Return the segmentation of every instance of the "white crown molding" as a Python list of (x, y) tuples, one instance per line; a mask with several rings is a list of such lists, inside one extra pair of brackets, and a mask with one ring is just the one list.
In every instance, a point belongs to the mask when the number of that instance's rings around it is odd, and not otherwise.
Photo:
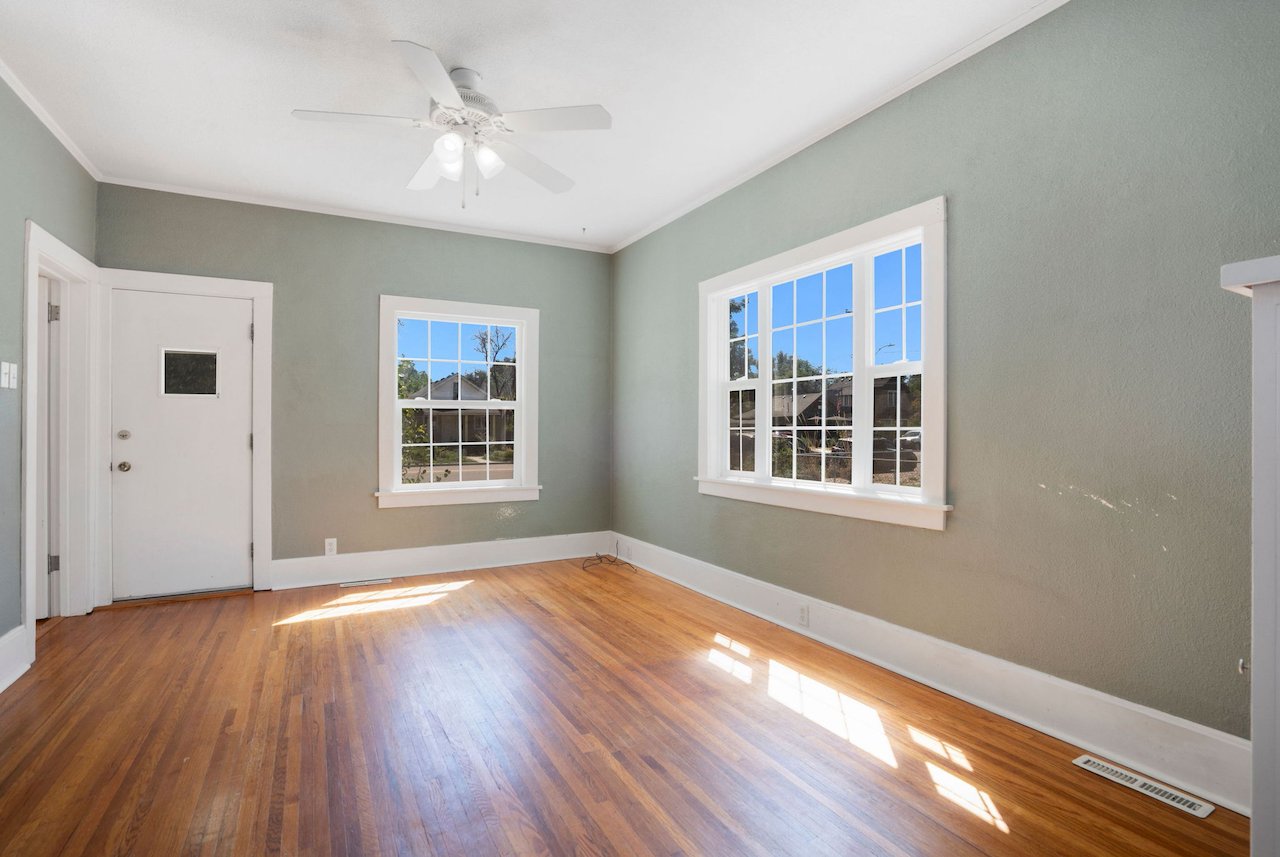
[[(613, 534), (623, 558), (666, 579), (956, 697), (1247, 816), (1251, 802), (1251, 742), (1196, 723), (839, 606), (829, 603), (621, 534)], [(808, 628), (794, 624), (802, 606), (810, 607)]]
[(448, 223), (376, 213), (357, 209), (304, 203), (262, 195), (230, 193), (177, 185), (140, 181), (114, 176), (108, 176), (98, 179), (104, 183), (140, 189), (325, 215), (350, 218), (374, 222), (491, 238), (605, 254), (609, 252), (606, 246), (564, 241), (518, 233), (469, 227)]
[(97, 181), (103, 181), (103, 175), (52, 116), (21, 81), (12, 68), (0, 59), (0, 80), (4, 81), (82, 167)]
[(612, 532), (603, 531), (468, 543), (272, 560), (271, 569), (272, 588), (279, 590), (383, 578), (446, 573), (574, 558), (613, 551), (616, 537)]
[(630, 237), (608, 248), (607, 252), (616, 253), (709, 202), (752, 179), (924, 83), (1013, 33), (1066, 4), (1070, 0), (1043, 0), (1040, 3), (963, 47), (875, 99), (860, 106), (850, 113), (770, 157), (713, 186), (711, 190), (682, 205)]

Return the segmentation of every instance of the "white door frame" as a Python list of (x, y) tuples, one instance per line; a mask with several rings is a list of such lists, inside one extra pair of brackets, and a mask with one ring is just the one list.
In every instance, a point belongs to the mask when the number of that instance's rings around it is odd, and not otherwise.
[[(59, 552), (64, 567), (74, 573), (61, 575), (59, 612), (64, 616), (88, 613), (94, 606), (90, 583), (102, 553), (94, 549), (99, 540), (97, 509), (94, 500), (100, 491), (102, 470), (95, 466), (100, 450), (99, 416), (92, 405), (93, 371), (102, 305), (96, 266), (33, 222), (26, 221), (23, 399), (22, 436), (22, 507), (23, 641), (28, 665), (35, 659), (36, 574), (47, 573), (45, 553), (38, 541), (38, 437), (49, 428), (37, 405), (41, 361), (39, 328), (48, 323), (38, 294), (41, 275), (61, 284), (60, 388), (61, 430), (57, 440), (64, 466), (59, 475), (62, 525)], [(83, 380), (74, 387), (65, 381), (74, 374)]]
[[(271, 589), (270, 571), (272, 554), (271, 483), (271, 388), (273, 287), (272, 283), (185, 275), (102, 268), (99, 273), (101, 283), (108, 296), (116, 290), (123, 290), (248, 299), (252, 302), (254, 341), (252, 364), (253, 385), (252, 412), (253, 451), (252, 460), (252, 537), (254, 548), (252, 562), (253, 588), (257, 590)], [(100, 407), (108, 419), (102, 440), (109, 445), (111, 402), (110, 376), (111, 335), (109, 310), (102, 313), (101, 364), (107, 367), (108, 378), (100, 387)], [(110, 523), (109, 517), (104, 531), (108, 537), (104, 542), (108, 552), (97, 579), (97, 604), (111, 603), (112, 581), (109, 549)], [(110, 506), (110, 479), (103, 481), (106, 506)], [(103, 470), (111, 467), (109, 447)]]

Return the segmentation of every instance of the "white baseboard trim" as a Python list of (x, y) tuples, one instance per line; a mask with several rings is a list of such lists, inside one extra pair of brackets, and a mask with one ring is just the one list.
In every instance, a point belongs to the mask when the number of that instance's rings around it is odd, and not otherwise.
[(272, 560), (272, 589), (283, 589), (351, 582), (388, 577), (433, 574), (565, 559), (613, 551), (615, 535), (610, 532), (593, 532), (469, 543)]
[[(1232, 810), (1249, 815), (1251, 795), (1251, 752), (1250, 741), (1129, 701), (771, 584), (667, 549), (618, 534), (622, 557), (664, 578), (964, 700)], [(810, 606), (810, 626), (797, 627), (800, 606)]]
[(20, 625), (0, 636), (0, 692), (2, 692), (26, 672), (32, 663), (32, 648), (26, 626)]

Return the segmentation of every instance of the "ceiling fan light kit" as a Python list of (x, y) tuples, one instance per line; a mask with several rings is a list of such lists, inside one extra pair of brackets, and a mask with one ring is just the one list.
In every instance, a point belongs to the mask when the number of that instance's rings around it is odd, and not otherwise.
[(574, 184), (571, 179), (511, 141), (516, 134), (585, 130), (608, 130), (611, 126), (611, 116), (600, 104), (501, 113), (492, 100), (478, 90), (482, 77), (476, 70), (458, 67), (448, 72), (432, 49), (407, 40), (393, 42), (408, 66), (431, 98), (427, 118), (420, 118), (294, 109), (293, 115), (299, 119), (413, 127), (435, 134), (432, 150), (407, 184), (409, 190), (429, 190), (442, 178), (454, 182), (464, 179), (468, 151), (479, 176), (488, 181), (496, 176), (508, 165), (554, 193), (566, 193)]

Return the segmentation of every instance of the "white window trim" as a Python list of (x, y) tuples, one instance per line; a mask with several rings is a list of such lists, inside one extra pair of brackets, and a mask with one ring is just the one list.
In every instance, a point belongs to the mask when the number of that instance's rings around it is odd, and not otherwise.
[[(539, 310), (535, 309), (385, 295), (380, 300), (379, 346), (379, 489), (375, 494), (380, 508), (525, 501), (538, 499), (541, 487), (538, 483), (538, 343)], [(415, 314), (468, 322), (498, 323), (517, 328), (518, 405), (514, 438), (515, 446), (514, 477), (510, 484), (469, 486), (465, 484), (398, 486), (401, 420), (397, 391), (397, 316)]]
[[(697, 482), (699, 493), (747, 501), (942, 531), (952, 506), (946, 503), (946, 340), (945, 198), (939, 197), (701, 282), (699, 288), (699, 437)], [(727, 459), (727, 425), (724, 405), (718, 396), (720, 371), (725, 360), (722, 314), (717, 311), (727, 297), (755, 289), (765, 298), (759, 306), (760, 329), (769, 324), (767, 290), (782, 273), (790, 277), (798, 268), (811, 267), (819, 271), (832, 259), (870, 251), (877, 245), (896, 243), (915, 235), (923, 243), (922, 312), (923, 361), (897, 365), (893, 368), (913, 367), (935, 382), (926, 381), (921, 399), (923, 437), (921, 454), (925, 463), (920, 490), (905, 491), (894, 486), (860, 487), (771, 483), (767, 477), (729, 475), (719, 464)], [(869, 409), (873, 373), (859, 362), (854, 366), (856, 394)], [(757, 461), (766, 460), (770, 449), (771, 425), (757, 425)], [(766, 371), (771, 358), (760, 355), (762, 381), (769, 382)], [(866, 308), (859, 306), (859, 332), (864, 336)]]

